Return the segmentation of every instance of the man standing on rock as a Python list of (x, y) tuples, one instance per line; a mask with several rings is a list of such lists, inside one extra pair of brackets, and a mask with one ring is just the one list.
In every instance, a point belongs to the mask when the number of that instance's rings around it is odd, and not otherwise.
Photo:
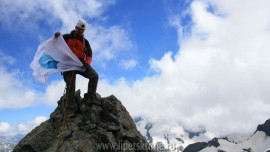
[[(67, 44), (71, 50), (78, 58), (83, 64), (83, 66), (87, 69), (83, 72), (79, 71), (71, 71), (63, 72), (64, 81), (66, 82), (67, 90), (66, 89), (67, 97), (67, 103), (66, 108), (69, 110), (77, 110), (75, 98), (75, 88), (76, 74), (80, 74), (84, 77), (89, 79), (87, 97), (87, 102), (91, 103), (95, 103), (98, 104), (96, 93), (96, 92), (99, 76), (96, 71), (92, 68), (90, 64), (92, 60), (92, 50), (90, 45), (87, 39), (84, 38), (84, 32), (86, 28), (86, 23), (84, 20), (80, 19), (77, 23), (75, 27), (75, 30), (71, 31), (72, 32), (68, 34), (64, 34), (63, 37)], [(56, 38), (62, 34), (58, 32), (54, 34)]]

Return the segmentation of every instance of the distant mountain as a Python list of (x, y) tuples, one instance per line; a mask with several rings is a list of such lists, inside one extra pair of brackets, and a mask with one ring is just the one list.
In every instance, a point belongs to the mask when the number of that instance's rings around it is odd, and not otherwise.
[[(148, 141), (155, 152), (270, 152), (270, 119), (263, 124), (259, 125), (253, 135), (246, 136), (232, 135), (225, 138), (215, 138), (211, 140), (205, 135), (206, 131), (205, 130), (197, 131), (196, 132), (187, 130), (181, 131), (181, 134), (177, 133), (173, 133), (173, 131), (167, 132), (157, 130), (157, 124), (148, 121), (142, 117), (137, 117), (132, 120), (128, 113), (119, 100), (113, 96), (98, 99), (101, 105), (85, 104), (84, 98), (82, 99), (77, 91), (76, 98), (79, 113), (75, 114), (74, 116), (68, 117), (67, 122), (70, 127), (69, 130), (65, 130), (61, 127), (62, 117), (63, 115), (61, 106), (63, 101), (63, 97), (59, 100), (57, 109), (51, 114), (51, 118), (36, 128), (23, 139), (24, 135), (20, 135), (7, 137), (0, 136), (0, 152), (11, 152), (16, 144), (21, 140), (20, 144), (18, 144), (16, 150), (21, 152), (21, 148), (31, 148), (35, 149), (44, 148), (44, 151), (54, 151), (58, 149), (62, 151), (72, 151), (76, 148), (89, 149), (87, 148), (94, 149), (93, 145), (96, 141), (101, 142), (120, 143), (124, 141), (130, 144), (141, 141), (148, 144), (144, 141)], [(75, 142), (75, 147), (70, 146), (69, 144)], [(80, 140), (80, 138), (85, 136), (84, 140)], [(65, 140), (60, 141), (60, 137)]]
[(257, 129), (253, 135), (248, 139), (244, 141), (240, 142), (232, 142), (225, 138), (226, 139), (221, 139), (215, 138), (212, 140), (208, 142), (198, 142), (190, 145), (185, 148), (183, 152), (270, 152), (270, 119), (263, 124), (259, 125), (258, 125)]
[(154, 148), (155, 152), (270, 152), (270, 119), (265, 122), (264, 124), (258, 125), (257, 129), (254, 134), (246, 135), (241, 135), (233, 134), (223, 138), (215, 138), (211, 140), (205, 135), (206, 131), (204, 130), (196, 132), (186, 130), (181, 134), (172, 133), (166, 133), (154, 134), (155, 123), (147, 122), (144, 118), (140, 117), (134, 119), (138, 129), (143, 135), (146, 139)]
[[(258, 125), (257, 129), (252, 136), (248, 137), (246, 136), (242, 136), (238, 137), (237, 135), (232, 135), (227, 138), (215, 138), (211, 140), (204, 136), (205, 131), (197, 132), (193, 132), (186, 130), (184, 134), (180, 136), (173, 134), (166, 134), (155, 135), (151, 134), (154, 124), (147, 122), (141, 117), (137, 117), (133, 119), (138, 129), (144, 135), (145, 139), (149, 142), (156, 152), (270, 152), (270, 119), (265, 122), (264, 124)], [(8, 137), (0, 136), (0, 152), (11, 152), (16, 144), (25, 136), (23, 135), (17, 135), (15, 136), (10, 136)]]
[(149, 143), (150, 143), (153, 148), (155, 152), (182, 152), (186, 146), (187, 147), (190, 144), (200, 141), (208, 141), (209, 139), (205, 134), (206, 130), (197, 131), (197, 132), (186, 130), (181, 134), (171, 132), (153, 131), (160, 127), (153, 123), (146, 120), (142, 117), (136, 117), (134, 120), (136, 125), (138, 129)]
[(11, 152), (15, 146), (25, 135), (24, 135), (18, 134), (20, 135), (12, 136), (0, 136), (0, 152)]

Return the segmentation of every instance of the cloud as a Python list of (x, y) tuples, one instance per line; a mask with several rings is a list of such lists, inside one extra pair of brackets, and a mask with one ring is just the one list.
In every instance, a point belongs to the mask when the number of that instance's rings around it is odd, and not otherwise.
[(10, 56), (5, 55), (1, 50), (0, 53), (0, 64), (10, 65), (14, 64), (16, 60), (12, 57)]
[[(67, 0), (63, 0), (55, 1), (51, 0), (47, 1), (37, 0), (31, 0), (27, 1), (15, 0), (9, 1), (1, 0), (1, 5), (0, 9), (1, 15), (0, 19), (4, 22), (1, 24), (10, 25), (6, 27), (14, 28), (18, 24), (22, 26), (35, 29), (36, 26), (38, 26), (38, 21), (43, 21), (45, 24), (52, 25), (56, 23), (60, 20), (64, 29), (74, 28), (74, 24), (78, 19), (82, 17), (89, 18), (97, 18), (101, 17), (106, 7), (115, 3), (114, 0), (103, 1), (95, 0), (81, 0), (77, 1)], [(50, 19), (46, 18), (50, 17)]]
[(40, 97), (42, 98), (40, 98), (43, 103), (47, 105), (56, 105), (57, 103), (57, 102), (64, 93), (65, 88), (66, 84), (65, 84), (64, 80), (56, 80), (52, 82), (46, 87), (45, 93)]
[(0, 125), (0, 133), (2, 134), (6, 132), (10, 129), (11, 126), (7, 123), (5, 122), (1, 122)]
[[(50, 83), (47, 87), (44, 93), (39, 96), (40, 99), (42, 103), (47, 105), (56, 106), (57, 104), (57, 102), (64, 93), (66, 84), (63, 79), (61, 80), (55, 80)], [(77, 74), (76, 75), (76, 90), (80, 89), (81, 91), (81, 96), (82, 96), (87, 92), (88, 84), (88, 79), (85, 78)]]
[[(63, 79), (50, 82), (50, 84), (46, 86), (46, 88), (44, 92), (36, 90), (32, 88), (25, 85), (25, 80), (21, 79), (21, 74), (20, 70), (16, 69), (12, 71), (8, 71), (5, 64), (8, 60), (14, 62), (15, 59), (13, 57), (9, 56), (4, 53), (0, 51), (0, 56), (4, 56), (0, 60), (0, 88), (0, 110), (3, 109), (10, 108), (15, 109), (28, 107), (39, 104), (43, 104), (51, 106), (56, 106), (57, 102), (64, 93), (66, 84)], [(87, 92), (88, 79), (85, 78), (79, 75), (76, 75), (77, 78), (76, 83), (76, 89), (80, 89), (82, 92), (82, 94)]]
[[(187, 27), (181, 25), (181, 15), (175, 15), (173, 19), (170, 18), (171, 25), (176, 28), (178, 35), (178, 42), (181, 49), (175, 54), (168, 52), (160, 59), (152, 59), (150, 62), (150, 70), (156, 71), (155, 75), (131, 82), (128, 82), (124, 77), (115, 82), (110, 82), (107, 80), (100, 80), (98, 88), (98, 92), (103, 96), (114, 94), (121, 100), (133, 117), (138, 116), (145, 116), (152, 122), (157, 125), (162, 125), (162, 130), (169, 130), (165, 127), (171, 128), (176, 125), (183, 126), (185, 129), (196, 130), (203, 128), (207, 130), (207, 134), (224, 135), (234, 133), (249, 133), (254, 131), (259, 123), (262, 123), (269, 118), (270, 100), (269, 90), (270, 90), (269, 78), (270, 74), (269, 60), (270, 56), (269, 50), (270, 46), (269, 40), (270, 36), (270, 17), (269, 1), (265, 0), (261, 0), (257, 2), (250, 0), (242, 0), (236, 1), (221, 0), (217, 1), (209, 0), (196, 0), (191, 3), (188, 13), (191, 15), (191, 24), (186, 24)], [(105, 28), (101, 26), (90, 25), (89, 37), (94, 40), (90, 33), (93, 32), (95, 36), (101, 33), (102, 37), (106, 37), (103, 42), (99, 36), (95, 40), (98, 44), (93, 44), (93, 48), (102, 49), (99, 54), (106, 60), (111, 60), (118, 54), (116, 48), (129, 48), (133, 44), (128, 40), (128, 35), (121, 27), (117, 26), (110, 28)], [(64, 84), (63, 80), (51, 83), (45, 93), (48, 99), (48, 104), (54, 104), (60, 98), (57, 96), (63, 94)], [(14, 75), (7, 73), (5, 69), (0, 68), (1, 72), (9, 78), (7, 82), (5, 77), (1, 78), (3, 85), (8, 82), (13, 85), (5, 85), (9, 88), (20, 88), (17, 90), (25, 90), (18, 81)], [(85, 93), (87, 89), (87, 84), (85, 79), (78, 76), (76, 84)], [(18, 91), (17, 96), (22, 97), (27, 100), (30, 106), (33, 102), (33, 97), (31, 92), (26, 96)], [(62, 17), (63, 22), (67, 25), (75, 23)], [(5, 91), (6, 87), (1, 87), (1, 92), (5, 92), (2, 96), (12, 91)], [(114, 37), (117, 33), (117, 31), (125, 34), (120, 34), (115, 41)], [(186, 29), (190, 30), (190, 35), (184, 35)], [(11, 100), (4, 100), (0, 99), (1, 104)], [(108, 52), (109, 48), (113, 48), (114, 53)], [(9, 128), (7, 124), (1, 124), (5, 128)], [(126, 44), (122, 45), (121, 40), (125, 40)], [(107, 47), (102, 47), (102, 43), (107, 44)], [(62, 29), (69, 29), (63, 25)], [(109, 30), (110, 34), (106, 35)], [(209, 10), (211, 6), (214, 8)]]
[(130, 49), (134, 48), (133, 42), (129, 39), (129, 35), (127, 31), (125, 30), (120, 26), (113, 26), (109, 28), (105, 28), (102, 26), (91, 26), (90, 24), (90, 30), (86, 31), (86, 36), (89, 37), (90, 43), (94, 53), (93, 55), (93, 59), (94, 63), (95, 61), (102, 66), (106, 66), (107, 62), (111, 60), (115, 60), (122, 56), (125, 56), (125, 52), (130, 51)]
[(47, 120), (48, 119), (42, 116), (39, 116), (37, 117), (33, 120), (18, 124), (13, 126), (6, 122), (0, 122), (0, 134), (3, 136), (12, 136), (20, 134), (26, 134), (28, 133), (37, 126), (39, 125), (43, 122)]
[(127, 70), (130, 69), (134, 68), (137, 64), (138, 62), (136, 60), (132, 59), (130, 60), (121, 60), (119, 64), (120, 64), (121, 67)]
[(27, 107), (33, 105), (36, 101), (38, 94), (37, 92), (31, 89), (24, 86), (23, 81), (19, 79), (20, 72), (18, 71), (7, 71), (5, 62), (6, 63), (7, 62), (11, 64), (14, 60), (12, 57), (6, 55), (2, 52), (0, 52), (1, 57), (2, 56), (6, 56), (4, 58), (0, 59), (0, 74), (1, 72), (0, 79), (0, 97), (1, 95), (0, 102), (0, 109), (7, 108), (20, 108)]
[[(180, 49), (176, 54), (169, 52), (165, 53), (161, 59), (153, 59), (150, 61), (151, 69), (157, 72), (156, 75), (132, 82), (129, 82), (123, 78), (114, 83), (110, 83), (104, 80), (99, 83), (100, 92), (104, 95), (115, 94), (124, 104), (133, 116), (145, 116), (151, 119), (151, 121), (157, 124), (165, 124), (170, 128), (171, 122), (175, 122), (187, 129), (193, 130), (206, 129), (208, 134), (214, 134), (218, 136), (234, 133), (249, 133), (255, 131), (258, 124), (262, 123), (269, 118), (270, 98), (268, 91), (270, 88), (269, 80), (270, 72), (269, 54), (270, 44), (268, 41), (270, 37), (270, 17), (269, 1), (265, 0), (261, 0), (259, 3), (251, 0), (247, 1), (232, 1), (222, 0), (218, 1), (206, 0), (196, 0), (191, 3), (189, 12), (191, 16), (191, 24), (186, 24), (189, 28), (181, 26), (181, 15), (177, 15), (169, 21), (177, 30)], [(185, 29), (190, 29), (190, 35), (183, 35)], [(214, 9), (209, 10), (209, 7), (214, 7)]]
[(17, 79), (15, 75), (15, 73), (10, 73), (6, 71), (3, 67), (0, 67), (0, 73), (1, 71), (0, 80), (0, 97), (1, 95), (0, 102), (0, 109), (7, 108), (18, 108), (27, 107), (33, 105), (35, 101), (36, 97), (36, 92), (33, 90), (26, 88), (25, 87), (22, 82)]
[(41, 124), (43, 122), (47, 120), (47, 118), (43, 116), (39, 116), (34, 119), (35, 120), (24, 122), (26, 123), (22, 123), (15, 127), (18, 133), (21, 134), (26, 134), (28, 133), (37, 126)]
[(44, 36), (45, 34), (47, 37), (49, 32), (52, 36), (55, 32), (60, 31), (64, 34), (69, 32), (74, 29), (75, 26), (78, 19), (83, 18), (88, 22), (87, 30), (85, 32), (85, 36), (91, 44), (94, 54), (94, 62), (97, 62), (97, 66), (105, 67), (109, 61), (116, 59), (122, 52), (129, 51), (134, 47), (132, 42), (129, 37), (129, 33), (124, 28), (119, 25), (106, 26), (106, 28), (97, 21), (106, 20), (107, 16), (104, 15), (108, 7), (113, 5), (117, 2), (114, 0), (81, 0), (77, 1), (67, 0), (61, 0), (57, 1), (51, 0), (46, 1), (40, 0), (14, 0), (10, 1), (0, 0), (1, 5), (0, 8), (0, 15), (1, 25), (10, 31), (31, 34), (35, 33), (35, 36), (38, 35), (40, 42), (44, 41), (49, 38)]
[[(90, 41), (93, 51), (93, 63), (104, 68), (111, 60), (124, 57), (118, 55), (124, 53), (132, 48), (133, 44), (129, 38), (128, 32), (119, 25), (115, 25), (107, 27), (98, 24), (96, 20), (103, 20), (107, 7), (115, 4), (115, 0), (85, 0), (76, 1), (67, 0), (69, 1), (62, 0), (58, 1), (48, 0), (50, 1), (34, 0), (24, 1), (18, 0), (6, 1), (0, 0), (1, 5), (0, 6), (0, 23), (5, 29), (14, 32), (19, 29), (21, 33), (27, 32), (27, 35), (33, 32), (43, 34), (42, 30), (46, 30), (45, 33), (51, 32), (54, 33), (56, 29), (66, 33), (73, 29), (76, 23), (79, 18), (84, 18), (89, 21), (88, 30), (86, 30), (86, 37)], [(19, 72), (13, 71), (9, 71), (7, 66), (12, 64), (17, 61), (15, 59), (0, 52), (0, 72), (4, 74), (0, 75), (1, 80), (0, 93), (1, 97), (0, 102), (0, 109), (5, 108), (21, 108), (41, 103), (50, 105), (54, 105), (59, 98), (63, 93), (65, 85), (64, 81), (53, 81), (50, 86), (47, 87), (45, 93), (36, 91), (32, 88), (25, 87), (23, 82), (19, 79)], [(40, 42), (48, 39), (43, 36), (39, 36)], [(61, 88), (59, 89), (55, 89), (51, 87)], [(19, 48), (15, 51), (21, 51)]]

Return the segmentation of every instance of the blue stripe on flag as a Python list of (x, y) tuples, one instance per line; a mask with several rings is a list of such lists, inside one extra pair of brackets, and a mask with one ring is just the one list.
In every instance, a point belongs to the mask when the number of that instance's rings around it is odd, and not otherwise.
[(59, 62), (53, 59), (51, 56), (44, 53), (39, 60), (39, 63), (41, 67), (48, 69), (57, 69), (57, 65)]

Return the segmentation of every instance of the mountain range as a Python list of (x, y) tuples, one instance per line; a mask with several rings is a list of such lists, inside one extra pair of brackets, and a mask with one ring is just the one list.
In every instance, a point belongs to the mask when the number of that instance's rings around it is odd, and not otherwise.
[(25, 135), (19, 134), (18, 135), (12, 136), (0, 136), (0, 152), (11, 152), (15, 146)]
[[(215, 138), (210, 140), (205, 136), (203, 135), (204, 131), (200, 132), (196, 132), (186, 131), (185, 134), (180, 137), (173, 134), (152, 135), (151, 130), (154, 124), (148, 123), (144, 124), (144, 129), (139, 130), (142, 132), (147, 132), (144, 136), (151, 145), (155, 145), (156, 152), (162, 151), (175, 152), (224, 152), (222, 151), (229, 152), (270, 152), (270, 119), (263, 124), (258, 126), (256, 130), (253, 135), (239, 136), (234, 135), (234, 137), (220, 138)], [(25, 135), (20, 134), (15, 136), (0, 136), (0, 152), (11, 152), (15, 146)], [(142, 126), (144, 119), (140, 118), (134, 118), (137, 128), (139, 128)], [(159, 141), (154, 141), (154, 139), (159, 139)]]
[[(231, 135), (227, 137), (210, 139), (205, 134), (206, 130), (196, 131), (185, 130), (180, 134), (169, 132), (163, 132), (157, 133), (155, 130), (157, 124), (151, 122), (142, 117), (131, 118), (125, 108), (116, 97), (112, 96), (104, 98), (100, 98), (101, 105), (84, 104), (86, 99), (80, 97), (80, 92), (76, 91), (76, 102), (78, 103), (79, 111), (85, 111), (67, 119), (70, 129), (63, 132), (63, 127), (61, 131), (61, 125), (63, 112), (61, 107), (64, 96), (58, 101), (58, 106), (55, 111), (51, 114), (51, 118), (37, 127), (30, 133), (26, 137), (25, 135), (7, 136), (0, 136), (0, 152), (11, 152), (17, 144), (17, 151), (21, 151), (23, 147), (29, 148), (29, 146), (33, 148), (43, 147), (45, 149), (55, 150), (59, 144), (53, 145), (60, 142), (58, 139), (60, 135), (63, 136), (62, 151), (66, 151), (65, 148), (73, 148), (68, 145), (73, 141), (77, 141), (77, 147), (83, 146), (82, 149), (89, 148), (93, 148), (93, 143), (99, 141), (112, 143), (113, 142), (122, 142), (125, 138), (125, 142), (131, 144), (142, 142), (148, 144), (154, 152), (235, 152), (270, 152), (270, 119), (263, 124), (259, 125), (254, 133), (249, 135)], [(48, 145), (44, 145), (44, 139), (47, 135), (51, 139), (45, 142)], [(80, 139), (84, 137), (84, 141)]]
[(187, 146), (183, 152), (270, 152), (270, 119), (263, 124), (259, 125), (258, 125), (257, 129), (251, 137), (246, 140), (242, 142), (234, 142), (230, 141), (226, 138), (221, 139), (217, 138), (215, 138), (208, 142), (198, 142)]

